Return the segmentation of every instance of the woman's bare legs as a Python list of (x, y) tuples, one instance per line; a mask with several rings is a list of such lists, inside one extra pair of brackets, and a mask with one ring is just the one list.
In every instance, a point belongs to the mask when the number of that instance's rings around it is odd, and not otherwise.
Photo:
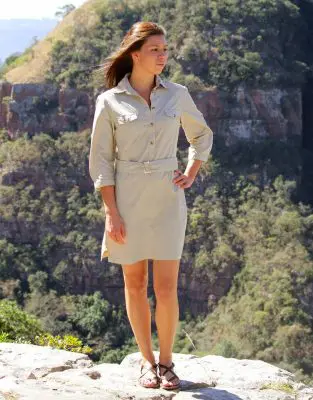
[[(132, 264), (122, 265), (124, 279), (125, 297), (127, 314), (138, 346), (144, 361), (146, 360), (152, 364), (155, 364), (155, 359), (152, 348), (151, 333), (151, 314), (150, 307), (147, 295), (148, 277), (148, 260), (142, 260)], [(156, 382), (155, 378), (152, 372), (149, 371), (144, 375), (145, 385), (154, 386)]]
[[(153, 260), (153, 285), (156, 298), (156, 305), (155, 318), (158, 334), (160, 350), (159, 362), (167, 366), (171, 366), (172, 360), (172, 350), (175, 338), (176, 331), (179, 318), (179, 307), (177, 291), (177, 284), (180, 259), (175, 260)], [(163, 383), (167, 386), (177, 385), (178, 379), (176, 378), (171, 381), (166, 381), (173, 376), (169, 371), (165, 375), (167, 380)], [(164, 370), (161, 367), (161, 376)]]

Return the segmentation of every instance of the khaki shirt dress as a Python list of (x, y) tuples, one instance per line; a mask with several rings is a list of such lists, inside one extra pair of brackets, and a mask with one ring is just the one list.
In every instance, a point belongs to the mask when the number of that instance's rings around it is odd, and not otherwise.
[(156, 75), (156, 84), (151, 93), (151, 109), (148, 104), (129, 83), (129, 71), (116, 86), (100, 94), (97, 98), (91, 136), (89, 159), (89, 172), (94, 184), (95, 191), (106, 185), (115, 185), (115, 195), (117, 207), (125, 225), (126, 235), (126, 243), (118, 244), (104, 231), (100, 257), (101, 262), (106, 256), (111, 263), (130, 264), (143, 259), (172, 260), (181, 258), (184, 243), (187, 218), (187, 209), (184, 189), (177, 186), (172, 182), (174, 171), (179, 166), (176, 157), (179, 129), (181, 125), (190, 145), (188, 149), (188, 159), (208, 160), (213, 141), (213, 133), (195, 104), (186, 86), (168, 81)]

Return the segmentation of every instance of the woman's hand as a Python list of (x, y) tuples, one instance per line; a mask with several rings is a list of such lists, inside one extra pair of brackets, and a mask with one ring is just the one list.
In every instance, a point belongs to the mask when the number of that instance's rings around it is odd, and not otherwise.
[(121, 244), (123, 244), (127, 241), (125, 240), (126, 234), (125, 225), (123, 220), (119, 213), (117, 211), (113, 212), (107, 211), (105, 215), (106, 215), (105, 230), (108, 234), (115, 242)]
[(195, 176), (189, 176), (184, 174), (179, 170), (175, 170), (175, 175), (176, 175), (172, 182), (174, 183), (181, 188), (185, 189), (191, 187), (192, 183), (194, 182)]

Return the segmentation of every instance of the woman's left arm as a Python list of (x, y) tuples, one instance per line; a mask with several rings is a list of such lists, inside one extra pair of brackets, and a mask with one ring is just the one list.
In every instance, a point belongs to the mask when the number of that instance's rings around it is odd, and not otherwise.
[(211, 129), (207, 124), (203, 115), (194, 102), (187, 87), (184, 87), (184, 91), (182, 99), (182, 105), (181, 124), (184, 130), (186, 138), (190, 145), (188, 148), (188, 162), (184, 173), (178, 177), (174, 178), (173, 182), (178, 184), (179, 187), (187, 188), (191, 186), (203, 162), (207, 161), (213, 145), (213, 133)]

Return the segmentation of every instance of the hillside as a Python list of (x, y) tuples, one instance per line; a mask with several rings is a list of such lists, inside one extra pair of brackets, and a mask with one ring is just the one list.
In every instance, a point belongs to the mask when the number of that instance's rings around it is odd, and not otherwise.
[(57, 25), (45, 38), (32, 47), (32, 52), (24, 55), (16, 62), (17, 66), (13, 65), (11, 69), (5, 74), (5, 78), (10, 82), (15, 83), (41, 82), (45, 81), (45, 75), (51, 66), (51, 50), (54, 43), (59, 40), (66, 41), (68, 40), (75, 26), (84, 25), (87, 29), (93, 25), (97, 19), (96, 15), (94, 13), (94, 6), (101, 0), (89, 0), (81, 6), (68, 15), (61, 21)]
[[(54, 28), (58, 20), (45, 18), (47, 19), (36, 20), (32, 19), (14, 19), (0, 20), (0, 61), (4, 62), (5, 58), (6, 58), (13, 53), (18, 52), (23, 52), (25, 48), (31, 45), (33, 37), (36, 37), (40, 40), (49, 32)], [(7, 40), (9, 36), (10, 40)]]
[[(239, 83), (256, 87), (289, 86), (298, 86), (304, 83), (306, 73), (311, 66), (307, 64), (305, 44), (307, 28), (302, 19), (298, 3), (290, 0), (266, 0), (259, 2), (252, 0), (245, 0), (243, 8), (242, 0), (191, 0), (182, 2), (177, 0), (166, 1), (134, 0), (107, 1), (91, 0), (65, 18), (47, 37), (33, 48), (34, 58), (21, 58), (18, 67), (10, 66), (4, 77), (12, 83), (19, 82), (34, 82), (47, 81), (81, 89), (92, 89), (101, 85), (101, 78), (91, 73), (118, 44), (132, 23), (138, 20), (156, 20), (165, 27), (170, 48), (170, 59), (164, 73), (175, 81), (185, 83), (195, 89), (215, 85), (229, 89)], [(181, 29), (182, 26), (189, 26), (188, 30)]]

